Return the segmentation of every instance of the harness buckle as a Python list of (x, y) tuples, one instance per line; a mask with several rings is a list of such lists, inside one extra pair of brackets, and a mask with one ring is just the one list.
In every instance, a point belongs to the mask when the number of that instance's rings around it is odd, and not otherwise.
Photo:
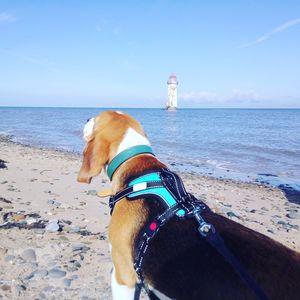
[(202, 211), (202, 207), (199, 205), (195, 205), (197, 206), (190, 206), (191, 210), (188, 211), (185, 216), (186, 218), (190, 218), (195, 217), (196, 214), (199, 214), (200, 215)]

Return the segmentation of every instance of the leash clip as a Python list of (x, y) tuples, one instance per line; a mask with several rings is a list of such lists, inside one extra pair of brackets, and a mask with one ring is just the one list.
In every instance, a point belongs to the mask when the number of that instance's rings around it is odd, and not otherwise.
[(215, 231), (215, 229), (213, 225), (208, 223), (202, 218), (201, 213), (202, 208), (198, 206), (193, 210), (192, 214), (195, 218), (199, 224), (198, 230), (200, 234), (204, 237), (206, 237), (208, 234), (216, 232)]

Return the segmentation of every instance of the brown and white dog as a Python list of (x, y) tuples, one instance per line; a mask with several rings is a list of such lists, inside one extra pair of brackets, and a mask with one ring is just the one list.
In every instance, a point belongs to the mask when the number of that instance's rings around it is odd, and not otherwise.
[[(224, 258), (203, 239), (199, 237), (195, 223), (188, 221), (179, 221), (175, 218), (162, 228), (151, 244), (144, 262), (143, 273), (147, 282), (160, 299), (255, 299), (253, 292), (243, 283), (232, 267), (225, 262)], [(227, 245), (236, 257), (245, 267), (265, 292), (270, 299), (300, 299), (300, 254), (265, 236), (208, 210), (203, 213), (203, 217), (217, 229)], [(109, 238), (114, 269), (112, 275), (112, 287), (113, 299), (133, 299), (137, 277), (133, 265), (133, 259), (138, 236), (144, 225), (152, 218), (162, 212), (162, 206), (155, 200), (143, 199), (131, 201), (124, 198), (115, 205), (109, 226)], [(78, 178), (79, 182), (90, 183), (91, 179), (100, 173), (116, 155), (130, 147), (138, 145), (150, 145), (142, 126), (134, 119), (128, 115), (114, 111), (107, 111), (89, 120), (84, 129), (84, 135), (87, 142), (83, 155), (83, 160)], [(126, 187), (128, 182), (148, 170), (159, 171), (166, 166), (151, 154), (141, 154), (126, 161), (115, 172), (112, 179), (112, 193), (115, 194)]]

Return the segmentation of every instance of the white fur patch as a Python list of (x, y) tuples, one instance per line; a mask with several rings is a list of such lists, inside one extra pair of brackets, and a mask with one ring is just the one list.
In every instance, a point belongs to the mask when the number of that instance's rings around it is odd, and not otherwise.
[(123, 115), (124, 115), (124, 113), (120, 111), (116, 111), (116, 113)]
[(91, 118), (85, 125), (83, 131), (83, 138), (87, 141), (91, 134), (92, 134), (95, 122), (95, 118)]
[(113, 268), (113, 271), (111, 276), (111, 280), (112, 296), (113, 300), (133, 300), (134, 298), (135, 288), (130, 288), (125, 285), (123, 285), (119, 284), (116, 280), (115, 273), (115, 268)]
[(148, 139), (144, 136), (140, 134), (133, 129), (129, 127), (123, 139), (118, 148), (117, 154), (131, 147), (139, 145), (146, 145), (150, 146), (150, 143)]

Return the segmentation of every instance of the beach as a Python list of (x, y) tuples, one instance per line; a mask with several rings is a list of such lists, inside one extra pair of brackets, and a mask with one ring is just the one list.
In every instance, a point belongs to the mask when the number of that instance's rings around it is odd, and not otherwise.
[[(105, 173), (94, 179), (90, 185), (77, 183), (76, 179), (81, 163), (81, 155), (74, 153), (27, 146), (12, 142), (9, 138), (1, 136), (0, 141), (0, 221), (0, 299), (111, 299), (110, 276), (112, 267), (107, 236), (107, 230), (110, 218), (108, 198), (99, 198), (96, 192), (110, 185)], [(235, 181), (230, 179), (219, 179), (190, 172), (180, 173), (188, 191), (201, 199), (215, 211), (229, 218), (276, 240), (296, 251), (300, 251), (299, 227), (300, 223), (300, 205), (289, 201), (284, 191), (260, 183)]]

